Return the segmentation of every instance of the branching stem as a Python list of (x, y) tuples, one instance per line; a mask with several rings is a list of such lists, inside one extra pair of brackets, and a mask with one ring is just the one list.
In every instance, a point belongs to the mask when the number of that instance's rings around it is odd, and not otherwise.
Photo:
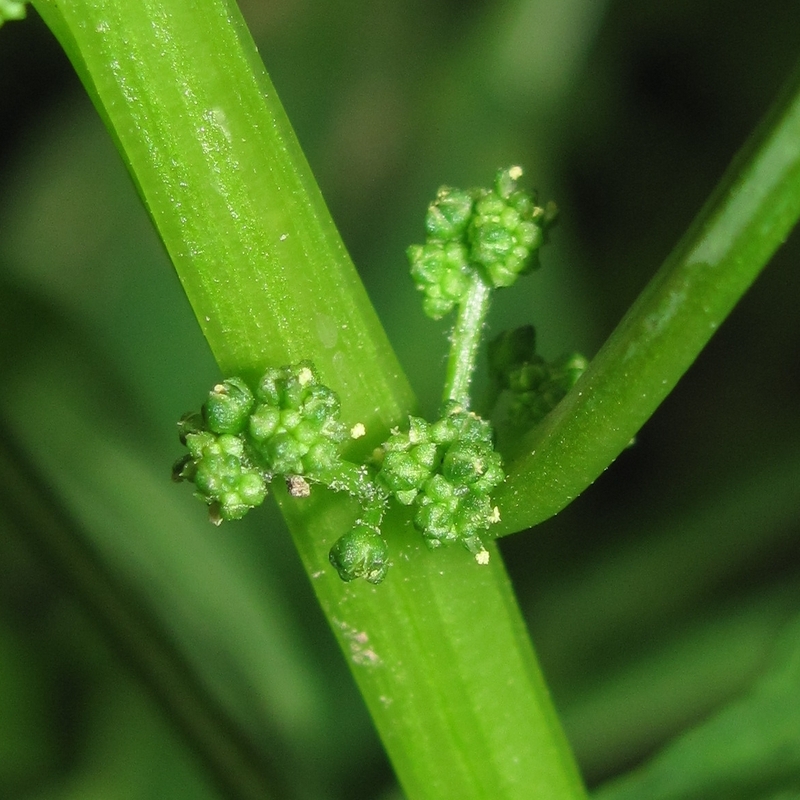
[(469, 288), (463, 300), (459, 305), (457, 319), (451, 335), (451, 346), (448, 360), (443, 397), (443, 403), (455, 402), (467, 410), (470, 404), (469, 392), (475, 369), (483, 329), (490, 304), (492, 287), (486, 282), (476, 269), (472, 276)]

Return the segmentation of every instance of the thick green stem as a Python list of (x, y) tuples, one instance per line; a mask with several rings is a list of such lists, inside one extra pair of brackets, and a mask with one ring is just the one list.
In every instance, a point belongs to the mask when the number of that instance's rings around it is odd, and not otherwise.
[(492, 531), (501, 535), (529, 527), (555, 514), (591, 484), (623, 450), (680, 379), (791, 230), (800, 215), (800, 73), (798, 69), (770, 114), (738, 155), (694, 223), (609, 338), (580, 380), (547, 419), (520, 442), (514, 458), (508, 465), (508, 478), (496, 493), (503, 519)]
[[(367, 435), (356, 444), (365, 454), (413, 409), (413, 397), (329, 216), (276, 95), (236, 8), (221, 0), (144, 0), (130, 4), (111, 0), (37, 0), (36, 7), (61, 40), (116, 139), (182, 281), (200, 324), (224, 372), (254, 380), (266, 368), (312, 358), (326, 383), (340, 392), (345, 420), (365, 423)], [(322, 490), (303, 500), (284, 496), (281, 503), (315, 589), (362, 691), (409, 800), (482, 797), (557, 800), (586, 796), (549, 699), (504, 568), (493, 547), (490, 565), (481, 566), (460, 547), (430, 554), (406, 518), (392, 515), (383, 526), (395, 557), (387, 580), (377, 588), (361, 581), (343, 584), (327, 561), (330, 545), (351, 527), (357, 512), (352, 501)]]
[(470, 388), (482, 339), (483, 330), (490, 305), (492, 288), (475, 270), (471, 278), (470, 285), (465, 297), (459, 305), (457, 319), (451, 335), (451, 345), (449, 353), (443, 399), (443, 403), (454, 402), (468, 410), (470, 406)]

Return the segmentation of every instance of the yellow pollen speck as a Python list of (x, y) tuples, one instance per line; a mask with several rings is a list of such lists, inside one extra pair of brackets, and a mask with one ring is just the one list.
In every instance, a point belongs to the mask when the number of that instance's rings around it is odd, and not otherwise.
[(509, 175), (513, 180), (517, 180), (521, 177), (523, 173), (523, 169), (519, 166), (512, 166), (509, 170)]
[(350, 432), (351, 438), (356, 439), (363, 437), (365, 435), (366, 431), (364, 424), (359, 422), (354, 425)]
[(304, 386), (313, 381), (313, 372), (307, 367), (303, 367), (300, 371), (298, 375), (298, 380), (301, 385)]
[(475, 554), (475, 558), (476, 562), (480, 565), (488, 565), (490, 558), (490, 553), (483, 547), (479, 552)]

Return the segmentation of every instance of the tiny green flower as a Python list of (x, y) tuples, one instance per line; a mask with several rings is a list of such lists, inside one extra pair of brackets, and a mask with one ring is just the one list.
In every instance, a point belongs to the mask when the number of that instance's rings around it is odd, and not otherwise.
[(425, 227), (431, 238), (445, 242), (460, 239), (466, 230), (472, 214), (474, 201), (472, 193), (447, 187), (440, 187), (436, 199), (429, 207), (425, 221)]
[(224, 520), (241, 518), (248, 510), (262, 504), (267, 492), (267, 482), (260, 472), (252, 467), (246, 454), (244, 443), (240, 437), (230, 434), (215, 434), (209, 431), (187, 432), (184, 437), (189, 453), (177, 462), (173, 470), (173, 478), (177, 480), (188, 480), (194, 483), (198, 496), (209, 505), (211, 519), (218, 523)]
[(423, 309), (428, 316), (434, 319), (439, 319), (444, 316), (463, 299), (468, 288), (470, 268), (467, 259), (467, 250), (464, 244), (457, 242), (445, 242), (434, 240), (422, 245), (411, 245), (407, 250), (411, 273), (418, 289), (424, 293)]
[(514, 427), (529, 427), (539, 422), (558, 404), (577, 381), (588, 365), (587, 358), (577, 353), (572, 353), (549, 363), (535, 352), (535, 333), (532, 326), (525, 327), (501, 334), (489, 344), (489, 368), (497, 392), (506, 391), (510, 394), (507, 413), (509, 421)]
[(483, 192), (475, 201), (474, 211), (467, 233), (470, 260), (483, 267), (492, 286), (505, 287), (512, 285), (519, 275), (527, 273), (538, 266), (537, 251), (544, 242), (545, 230), (555, 217), (554, 207), (548, 210), (536, 205), (534, 197), (517, 188), (517, 182), (523, 171), (518, 167), (512, 167), (498, 172), (493, 190)]
[(232, 434), (240, 433), (246, 426), (255, 401), (253, 394), (243, 380), (239, 378), (231, 378), (215, 386), (210, 393), (203, 407), (203, 415), (209, 430), (221, 434), (227, 433)]
[(358, 521), (354, 527), (334, 544), (329, 554), (329, 559), (343, 581), (349, 582), (357, 578), (363, 578), (374, 585), (382, 582), (388, 570), (388, 545), (378, 531), (368, 524)]

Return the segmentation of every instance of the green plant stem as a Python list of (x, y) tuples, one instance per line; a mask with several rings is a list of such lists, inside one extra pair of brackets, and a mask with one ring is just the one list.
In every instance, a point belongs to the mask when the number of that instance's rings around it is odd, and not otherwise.
[[(63, 44), (115, 138), (177, 270), (200, 323), (224, 373), (255, 379), (264, 368), (310, 358), (342, 399), (344, 419), (365, 423), (367, 435), (352, 447), (366, 453), (413, 409), (413, 397), (324, 205), (287, 120), (237, 10), (222, 0), (148, 0), (125, 4), (112, 0), (39, 1), (34, 4)], [(480, 566), (460, 548), (429, 554), (405, 517), (391, 515), (383, 529), (396, 556), (390, 575), (382, 586), (341, 582), (327, 560), (328, 548), (354, 523), (354, 502), (326, 491), (316, 489), (308, 500), (280, 499), (306, 568), (375, 721), (409, 800), (483, 797), (556, 800), (586, 796), (549, 699), (504, 568), (493, 547), (490, 565)]]
[[(365, 423), (368, 431), (397, 419), (412, 402), (411, 392), (344, 246), (238, 10), (223, 0), (203, 0), (199, 3), (147, 0), (131, 6), (96, 0), (65, 4), (42, 0), (34, 6), (61, 41), (114, 138), (172, 260), (199, 322), (224, 375), (237, 374), (254, 383), (266, 367), (296, 362), (312, 354), (324, 382), (335, 387), (344, 401), (343, 416)], [(343, 362), (341, 352), (359, 352), (366, 361), (380, 365), (367, 383), (361, 371)], [(350, 398), (370, 398), (354, 408)], [(149, 29), (149, 36), (132, 35)], [(167, 82), (164, 71), (175, 73)]]
[(587, 487), (613, 462), (680, 379), (794, 226), (800, 214), (800, 70), (795, 73), (778, 102), (734, 161), (682, 240), (627, 313), (573, 389), (544, 422), (523, 439), (507, 466), (508, 478), (495, 495), (503, 517), (492, 533), (501, 536), (538, 523), (557, 513)]
[(287, 510), (293, 530), (308, 525), (313, 536), (296, 539), (322, 604), (336, 632), (408, 798), (454, 799), (467, 798), (575, 798), (586, 797), (531, 648), (520, 644), (527, 635), (496, 546), (489, 542), (490, 564), (483, 568), (461, 547), (444, 548), (431, 555), (401, 511), (390, 512), (381, 525), (395, 557), (386, 580), (376, 587), (359, 580), (344, 585), (330, 570), (326, 552), (352, 516), (320, 494), (305, 505), (292, 504)]
[(470, 408), (470, 388), (482, 339), (483, 331), (490, 304), (492, 287), (474, 270), (465, 298), (459, 305), (457, 319), (451, 335), (451, 344), (448, 359), (443, 399), (443, 403), (454, 402), (466, 410)]

